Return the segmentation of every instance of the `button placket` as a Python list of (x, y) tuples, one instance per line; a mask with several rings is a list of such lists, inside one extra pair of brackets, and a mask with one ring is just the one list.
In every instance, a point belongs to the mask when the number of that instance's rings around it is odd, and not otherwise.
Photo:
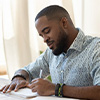
[(64, 67), (64, 62), (67, 56), (65, 55), (63, 58), (63, 60), (61, 68), (61, 83), (64, 84), (64, 69), (65, 65)]
[(64, 72), (65, 71), (61, 70), (61, 82), (63, 85), (64, 81)]

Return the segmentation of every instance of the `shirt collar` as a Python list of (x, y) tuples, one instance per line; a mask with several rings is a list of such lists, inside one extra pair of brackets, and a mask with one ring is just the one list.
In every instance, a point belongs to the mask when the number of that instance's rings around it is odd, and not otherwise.
[(85, 36), (81, 29), (78, 29), (79, 31), (76, 38), (75, 39), (69, 49), (74, 49), (78, 51), (81, 51), (84, 40)]

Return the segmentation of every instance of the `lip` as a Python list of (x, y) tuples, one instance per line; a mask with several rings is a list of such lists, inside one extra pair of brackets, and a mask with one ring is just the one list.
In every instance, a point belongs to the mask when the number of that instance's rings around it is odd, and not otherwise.
[(50, 42), (46, 44), (48, 45), (51, 50), (53, 46), (53, 42)]

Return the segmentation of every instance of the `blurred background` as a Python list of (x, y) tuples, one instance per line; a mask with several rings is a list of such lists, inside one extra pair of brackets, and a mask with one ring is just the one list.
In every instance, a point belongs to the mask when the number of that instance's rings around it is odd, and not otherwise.
[(11, 79), (14, 74), (15, 71), (25, 66), (31, 62), (35, 61), (35, 60), (40, 54), (42, 52), (47, 48), (46, 44), (44, 44), (42, 38), (39, 37), (37, 32), (35, 28), (35, 22), (34, 20), (37, 13), (42, 9), (47, 6), (52, 5), (59, 5), (65, 8), (69, 13), (73, 21), (75, 26), (80, 28), (84, 31), (86, 35), (96, 36), (100, 37), (100, 4), (100, 0), (0, 0), (0, 77), (5, 78)]

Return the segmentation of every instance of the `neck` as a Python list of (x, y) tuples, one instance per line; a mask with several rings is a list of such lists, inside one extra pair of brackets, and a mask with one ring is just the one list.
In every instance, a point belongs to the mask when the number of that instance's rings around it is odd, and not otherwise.
[(63, 51), (67, 52), (67, 50), (68, 50), (75, 39), (77, 37), (78, 31), (75, 27), (74, 29), (69, 30), (69, 34), (70, 34), (68, 38), (67, 45), (66, 47), (68, 48), (64, 48), (66, 49)]

